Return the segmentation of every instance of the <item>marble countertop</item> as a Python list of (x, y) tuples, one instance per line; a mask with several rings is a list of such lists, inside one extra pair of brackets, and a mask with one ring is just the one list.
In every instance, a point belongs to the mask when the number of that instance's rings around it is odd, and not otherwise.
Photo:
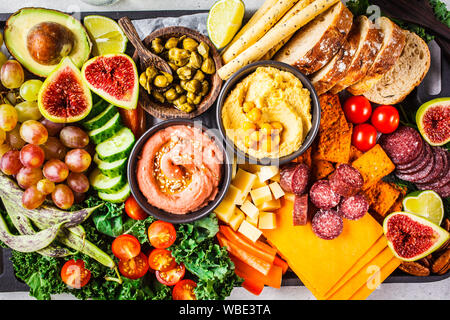
[[(56, 9), (68, 12), (87, 11), (123, 11), (146, 10), (208, 10), (216, 0), (174, 0), (170, 1), (164, 0), (121, 0), (115, 4), (107, 6), (95, 6), (87, 4), (79, 0), (22, 0), (20, 1), (0, 1), (0, 13), (11, 13), (23, 7), (31, 7), (35, 6)], [(430, 299), (445, 300), (450, 299), (450, 277), (445, 280), (427, 283), (383, 283), (376, 289), (368, 299), (377, 300), (426, 300)], [(233, 300), (244, 299), (255, 300), (259, 299), (274, 300), (278, 299), (289, 300), (315, 300), (314, 296), (310, 293), (308, 289), (303, 287), (282, 287), (281, 289), (265, 288), (260, 296), (255, 296), (247, 292), (245, 289), (239, 288), (234, 289), (231, 295), (228, 299)], [(0, 300), (19, 299), (32, 299), (27, 292), (16, 292), (12, 293), (0, 293)], [(245, 4), (247, 12), (253, 12), (262, 4), (264, 0), (243, 0)], [(53, 297), (56, 299), (72, 299), (71, 295), (60, 295)], [(444, 0), (449, 7), (450, 0)]]

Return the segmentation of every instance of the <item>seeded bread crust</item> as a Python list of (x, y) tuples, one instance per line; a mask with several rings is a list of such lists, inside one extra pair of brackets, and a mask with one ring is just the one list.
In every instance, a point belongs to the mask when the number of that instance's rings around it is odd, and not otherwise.
[(383, 76), (381, 80), (377, 82), (375, 86), (368, 91), (364, 93), (364, 96), (374, 103), (391, 105), (399, 103), (404, 100), (413, 89), (420, 84), (428, 72), (431, 63), (430, 56), (430, 52), (427, 44), (419, 36), (412, 32), (405, 31), (406, 37), (406, 44), (400, 57), (397, 62), (391, 70)]
[(330, 91), (331, 93), (336, 94), (357, 82), (363, 78), (373, 63), (378, 52), (382, 46), (383, 38), (379, 29), (375, 28), (374, 24), (365, 16), (358, 16), (355, 20), (351, 30), (347, 39), (347, 41), (357, 48), (350, 66), (347, 71), (347, 73), (342, 80), (339, 81)]
[[(295, 67), (305, 74), (309, 75), (317, 71), (327, 64), (337, 53), (340, 49), (350, 30), (353, 22), (353, 15), (342, 2), (338, 3), (322, 14), (296, 33), (277, 53), (274, 57), (274, 60), (286, 63)], [(335, 16), (331, 24), (329, 24), (323, 33), (316, 35), (314, 31), (320, 28), (320, 24), (326, 23), (325, 17), (333, 13)], [(306, 54), (299, 56), (299, 51), (304, 52), (305, 38), (314, 36), (318, 37), (311, 47), (307, 49)]]
[(382, 46), (376, 57), (374, 62), (363, 79), (362, 79), (346, 89), (353, 95), (361, 95), (372, 88), (388, 71), (392, 69), (402, 52), (405, 45), (406, 34), (401, 28), (389, 19), (385, 17), (380, 17), (375, 23), (375, 25), (379, 24), (381, 31), (384, 35)]

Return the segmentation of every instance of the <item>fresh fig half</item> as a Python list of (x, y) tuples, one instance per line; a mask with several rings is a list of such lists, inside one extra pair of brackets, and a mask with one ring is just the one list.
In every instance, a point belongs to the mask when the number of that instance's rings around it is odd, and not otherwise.
[(83, 65), (82, 70), (83, 79), (92, 91), (113, 105), (126, 109), (136, 109), (139, 93), (139, 88), (137, 68), (133, 60), (127, 54), (108, 54), (95, 57), (89, 60)]
[(432, 146), (442, 146), (450, 141), (450, 98), (446, 97), (447, 98), (440, 98), (434, 99), (422, 105), (418, 110), (416, 114), (416, 122), (419, 130), (424, 139)]
[(88, 115), (92, 107), (92, 98), (90, 90), (83, 81), (80, 71), (72, 61), (70, 57), (65, 57), (54, 70), (46, 79), (40, 89), (38, 97), (38, 106), (41, 113), (46, 119), (56, 123), (70, 123), (79, 121)]
[(403, 212), (394, 212), (386, 217), (383, 224), (383, 230), (386, 237), (388, 245), (396, 257), (404, 261), (416, 261), (428, 255), (436, 250), (440, 247), (450, 238), (450, 234), (445, 230), (426, 219), (411, 213)]

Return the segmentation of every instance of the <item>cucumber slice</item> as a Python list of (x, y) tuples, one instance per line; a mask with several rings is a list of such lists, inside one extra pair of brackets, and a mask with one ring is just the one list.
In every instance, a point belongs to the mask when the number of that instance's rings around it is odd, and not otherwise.
[(100, 128), (89, 131), (88, 134), (92, 141), (96, 144), (98, 144), (112, 137), (123, 127), (121, 123), (120, 113), (119, 115), (118, 111), (112, 118), (101, 127)]
[(109, 105), (105, 110), (95, 117), (89, 120), (82, 123), (83, 126), (88, 130), (93, 130), (98, 129), (107, 123), (110, 119), (114, 117), (118, 112), (115, 106), (111, 105)]
[(105, 193), (114, 193), (122, 189), (127, 182), (124, 175), (116, 176), (118, 177), (112, 178), (108, 177), (102, 174), (100, 170), (97, 168), (94, 169), (89, 178), (91, 186), (96, 190)]
[(87, 121), (95, 117), (105, 110), (109, 104), (108, 102), (102, 99), (101, 99), (94, 104), (90, 112), (90, 113), (82, 120)]
[(127, 183), (123, 188), (115, 193), (109, 193), (99, 192), (98, 194), (99, 198), (105, 201), (111, 202), (114, 203), (119, 203), (123, 202), (130, 196), (131, 192), (129, 184)]
[(116, 161), (120, 159), (127, 158), (135, 142), (135, 138), (134, 135), (130, 129), (126, 127), (123, 127), (112, 137), (104, 141), (96, 146), (96, 151), (98, 155), (99, 159), (108, 162), (112, 162)]
[(127, 161), (127, 158), (120, 159), (116, 161), (112, 162), (107, 162), (100, 159), (96, 153), (93, 159), (101, 173), (106, 176), (112, 178), (116, 177), (125, 173)]

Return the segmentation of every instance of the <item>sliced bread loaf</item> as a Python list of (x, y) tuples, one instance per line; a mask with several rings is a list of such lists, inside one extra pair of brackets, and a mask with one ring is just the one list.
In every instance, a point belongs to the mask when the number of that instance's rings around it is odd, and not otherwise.
[(391, 105), (399, 103), (404, 100), (411, 91), (422, 82), (428, 71), (430, 66), (430, 53), (427, 44), (416, 34), (405, 30), (406, 36), (406, 44), (401, 55), (392, 69), (384, 75), (382, 79), (375, 84), (370, 90), (364, 93), (364, 96), (374, 103)]
[(405, 45), (405, 40), (406, 36), (403, 30), (389, 19), (385, 17), (380, 17), (375, 22), (375, 26), (380, 29), (383, 35), (383, 43), (372, 65), (365, 76), (358, 82), (347, 88), (348, 91), (354, 95), (360, 95), (369, 90), (392, 68), (398, 59)]
[(345, 40), (344, 39), (344, 43), (339, 51), (324, 67), (314, 74), (312, 75), (311, 80), (312, 84), (313, 84), (318, 95), (321, 95), (329, 90), (346, 75), (347, 71), (350, 66), (351, 62), (356, 51), (356, 47), (353, 42), (352, 44)]
[(351, 63), (344, 78), (337, 83), (330, 91), (334, 94), (336, 94), (362, 79), (366, 74), (368, 70), (373, 63), (376, 56), (381, 47), (383, 40), (380, 30), (374, 27), (374, 24), (364, 15), (355, 19), (351, 30), (347, 38), (347, 40), (356, 50)]
[(340, 49), (351, 28), (353, 18), (352, 14), (340, 0), (339, 2), (313, 20), (294, 34), (294, 35), (277, 53), (274, 57), (274, 60), (283, 62), (296, 67), (303, 73), (308, 75), (317, 71), (330, 61)]

